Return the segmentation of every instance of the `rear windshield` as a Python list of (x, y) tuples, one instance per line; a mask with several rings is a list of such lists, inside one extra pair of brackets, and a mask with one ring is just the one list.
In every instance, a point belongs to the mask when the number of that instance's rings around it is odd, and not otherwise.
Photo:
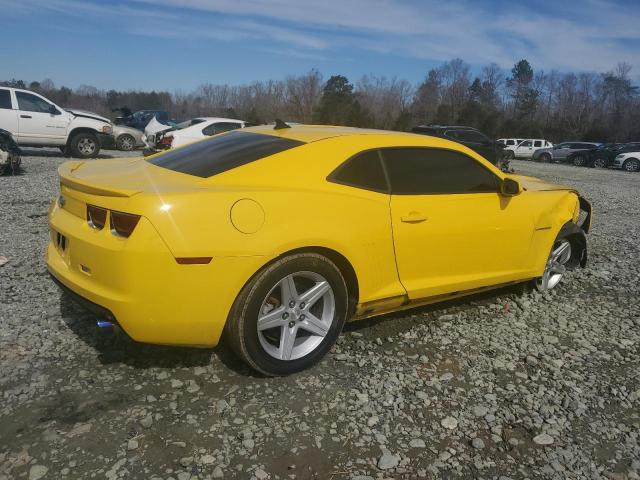
[(210, 177), (217, 174), (280, 152), (302, 145), (305, 142), (268, 135), (235, 131), (182, 147), (148, 159), (152, 164), (175, 171), (204, 178)]

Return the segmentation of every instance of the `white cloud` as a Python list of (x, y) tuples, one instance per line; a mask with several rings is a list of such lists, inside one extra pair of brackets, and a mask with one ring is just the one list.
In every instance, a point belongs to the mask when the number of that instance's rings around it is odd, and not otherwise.
[(0, 4), (24, 11), (30, 8), (49, 9), (62, 13), (112, 18), (114, 26), (134, 34), (179, 39), (213, 38), (235, 40), (248, 39), (256, 42), (256, 49), (299, 58), (333, 58), (339, 55), (353, 56), (356, 49), (403, 57), (441, 61), (459, 57), (472, 64), (495, 62), (506, 68), (522, 57), (529, 59), (536, 69), (587, 70), (610, 70), (618, 61), (626, 61), (640, 69), (640, 29), (636, 26), (640, 13), (640, 4), (621, 6), (606, 0), (568, 0), (560, 5), (539, 3), (530, 8), (518, 3), (491, 2), (483, 4), (469, 1), (447, 2), (440, 0), (405, 1), (379, 0), (326, 0), (310, 2), (295, 0), (144, 0), (127, 3), (96, 4), (74, 0), (0, 0)]

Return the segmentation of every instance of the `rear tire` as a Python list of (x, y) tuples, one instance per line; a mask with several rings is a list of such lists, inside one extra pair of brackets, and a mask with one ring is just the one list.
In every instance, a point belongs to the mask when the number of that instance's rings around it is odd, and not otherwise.
[(507, 150), (504, 155), (504, 157), (508, 160), (512, 160), (515, 158), (515, 154), (513, 151), (509, 150)]
[(72, 137), (69, 145), (69, 149), (72, 155), (73, 156), (79, 158), (96, 158), (100, 150), (100, 144), (97, 137), (91, 133), (78, 133)]
[(538, 157), (538, 161), (542, 163), (550, 163), (551, 161), (551, 155), (547, 153), (543, 153)]
[(640, 171), (640, 160), (633, 158), (631, 158), (626, 160), (623, 164), (623, 169), (628, 172), (636, 172)]
[(268, 376), (284, 376), (304, 370), (319, 362), (335, 343), (345, 323), (348, 309), (348, 290), (343, 276), (335, 264), (325, 257), (314, 253), (301, 253), (285, 257), (261, 269), (245, 286), (235, 300), (225, 327), (225, 336), (235, 353), (256, 371)]

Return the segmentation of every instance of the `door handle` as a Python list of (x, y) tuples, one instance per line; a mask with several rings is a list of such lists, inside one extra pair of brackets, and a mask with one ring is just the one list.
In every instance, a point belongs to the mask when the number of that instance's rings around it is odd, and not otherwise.
[(29, 115), (20, 115), (21, 118), (30, 119), (33, 117)]
[(427, 217), (419, 212), (410, 212), (409, 214), (401, 216), (401, 221), (405, 223), (419, 223), (423, 222), (427, 220)]

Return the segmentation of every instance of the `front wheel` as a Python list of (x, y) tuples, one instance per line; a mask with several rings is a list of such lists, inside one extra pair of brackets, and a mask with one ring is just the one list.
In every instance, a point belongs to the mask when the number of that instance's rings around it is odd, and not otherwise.
[(595, 158), (593, 162), (593, 166), (596, 168), (605, 168), (608, 166), (607, 163), (606, 159), (602, 158)]
[(313, 253), (302, 253), (286, 257), (263, 268), (243, 289), (234, 303), (225, 328), (225, 334), (233, 349), (249, 366), (267, 376), (281, 376), (301, 371), (317, 363), (332, 347), (341, 331), (346, 319), (348, 308), (348, 292), (345, 280), (340, 271), (327, 257)]
[(123, 134), (118, 137), (116, 144), (118, 150), (123, 151), (130, 151), (134, 149), (136, 145), (136, 139), (132, 136), (127, 134)]
[(556, 287), (566, 273), (568, 265), (572, 257), (572, 251), (571, 244), (567, 238), (559, 238), (554, 243), (553, 247), (546, 264), (543, 276), (535, 280), (535, 286), (537, 290), (542, 292), (550, 290)]
[(94, 158), (98, 155), (100, 148), (99, 142), (96, 136), (91, 133), (80, 133), (73, 136), (70, 143), (70, 149), (72, 156), (80, 158)]
[(623, 169), (626, 171), (631, 172), (636, 172), (640, 171), (640, 162), (638, 159), (632, 158), (627, 160), (626, 160), (623, 165)]
[(515, 154), (513, 151), (509, 150), (507, 150), (504, 154), (504, 158), (508, 160), (512, 160), (515, 159)]

